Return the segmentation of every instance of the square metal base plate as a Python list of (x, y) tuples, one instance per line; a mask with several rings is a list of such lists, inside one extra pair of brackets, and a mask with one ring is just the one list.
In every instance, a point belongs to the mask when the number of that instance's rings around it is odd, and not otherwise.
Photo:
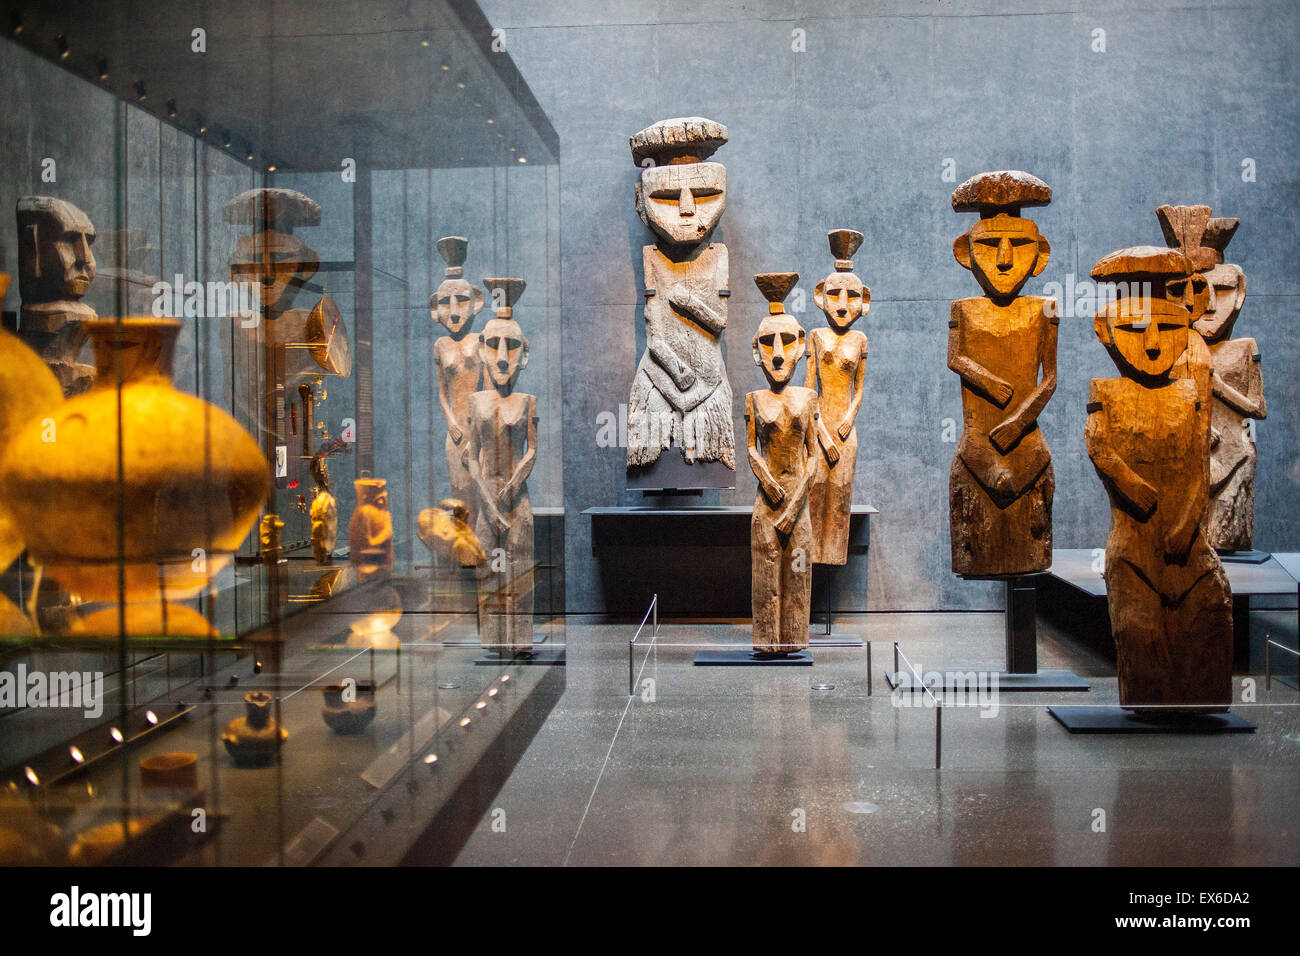
[(811, 647), (839, 647), (860, 648), (864, 646), (863, 640), (853, 634), (832, 632), (831, 634), (824, 634), (810, 635), (809, 643)]
[(1119, 706), (1089, 706), (1085, 707), (1049, 707), (1048, 712), (1072, 734), (1089, 733), (1177, 733), (1194, 734), (1255, 732), (1256, 726), (1233, 713), (1204, 714), (1170, 711), (1166, 714), (1137, 713)]
[[(1031, 674), (1021, 674), (1005, 672), (998, 672), (998, 692), (1086, 692), (1090, 690), (1089, 684), (1070, 670), (1052, 670), (1048, 669)], [(937, 692), (974, 689), (975, 685), (967, 685), (960, 688), (947, 683), (942, 689), (931, 686), (931, 692)], [(895, 672), (886, 672), (885, 677), (888, 686), (892, 689), (897, 687)], [(981, 672), (957, 667), (944, 672), (945, 678), (954, 672), (961, 673)]]
[(487, 650), (474, 661), (475, 665), (493, 666), (512, 665), (565, 665), (565, 646), (538, 647), (536, 642), (532, 651), (502, 652)]
[(761, 654), (750, 649), (738, 649), (736, 650), (703, 650), (696, 653), (694, 660), (695, 666), (737, 666), (754, 665), (777, 666), (812, 666), (814, 662), (810, 651), (804, 650), (782, 654)]

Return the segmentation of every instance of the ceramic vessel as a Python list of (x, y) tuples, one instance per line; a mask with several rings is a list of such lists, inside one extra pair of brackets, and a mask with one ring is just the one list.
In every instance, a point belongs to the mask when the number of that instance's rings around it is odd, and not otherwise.
[(356, 698), (350, 701), (344, 699), (345, 686), (336, 684), (323, 687), (324, 705), (322, 711), (322, 716), (326, 724), (337, 734), (346, 735), (362, 733), (372, 722), (376, 712), (376, 702), (372, 691), (352, 690)]
[[(105, 602), (116, 606), (79, 621), (78, 631), (116, 634), (120, 627), (118, 600), (125, 597), (127, 635), (215, 636), (209, 623), (191, 607), (164, 602), (194, 596), (226, 565), (254, 522), (270, 488), (269, 469), (255, 441), (225, 411), (171, 386), (171, 362), (180, 322), (172, 319), (146, 317), (86, 322), (95, 351), (96, 386), (19, 429), (0, 459), (0, 491), (32, 560), (83, 602)], [(119, 566), (124, 573), (124, 591), (119, 590)]]
[(253, 691), (245, 695), (246, 716), (231, 721), (222, 737), (222, 741), (237, 766), (246, 767), (266, 766), (274, 761), (281, 745), (288, 737), (288, 732), (278, 724), (273, 715), (272, 708), (274, 700), (269, 694), (261, 691)]

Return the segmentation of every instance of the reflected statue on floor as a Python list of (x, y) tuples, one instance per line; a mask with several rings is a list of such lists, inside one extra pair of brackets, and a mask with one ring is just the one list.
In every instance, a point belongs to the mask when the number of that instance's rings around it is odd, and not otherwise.
[(953, 301), (949, 320), (948, 367), (960, 376), (964, 426), (950, 472), (950, 529), (952, 570), (967, 578), (1004, 578), (1044, 571), (1051, 565), (1054, 476), (1049, 449), (1037, 421), (1057, 385), (1058, 309), (1049, 297), (1019, 295), (1025, 283), (1046, 268), (1051, 248), (1032, 220), (1020, 215), (1022, 207), (1046, 206), (1052, 198), (1048, 184), (1023, 171), (996, 171), (973, 176), (951, 194), (954, 212), (978, 212), (981, 218), (953, 243), (956, 261), (972, 272), (986, 295)]
[(865, 334), (850, 327), (869, 310), (870, 290), (853, 271), (852, 256), (863, 241), (862, 233), (842, 228), (828, 234), (836, 271), (817, 284), (813, 298), (826, 317), (829, 327), (813, 329), (809, 334), (809, 356), (804, 385), (818, 392), (821, 419), (838, 456), (832, 463), (827, 447), (817, 461), (819, 471), (810, 491), (809, 504), (813, 530), (812, 563), (828, 565), (846, 565), (858, 440), (854, 423), (862, 403), (868, 342)]
[(42, 196), (26, 196), (17, 202), (19, 288), (22, 302), (18, 335), (51, 367), (66, 397), (86, 391), (94, 382), (95, 368), (78, 360), (89, 334), (82, 323), (97, 318), (96, 311), (83, 301), (96, 274), (96, 260), (92, 247), (96, 237), (95, 227), (80, 208), (64, 200)]
[(484, 308), (484, 290), (470, 284), (462, 275), (469, 240), (461, 237), (444, 237), (437, 241), (438, 251), (446, 263), (445, 277), (429, 301), (430, 315), (449, 332), (434, 342), (434, 353), (439, 402), (447, 428), (444, 444), (451, 497), (462, 501), (469, 510), (468, 522), (472, 528), (475, 522), (475, 503), (471, 479), (464, 462), (465, 416), (470, 396), (479, 390), (482, 372), (478, 337), (470, 334), (474, 317)]
[(1095, 331), (1123, 377), (1091, 380), (1086, 433), (1088, 453), (1111, 499), (1111, 525), (1105, 556), (1105, 577), (1111, 628), (1116, 643), (1120, 704), (1131, 708), (1176, 705), (1183, 709), (1226, 710), (1230, 702), (1233, 648), (1232, 606), (1227, 577), (1205, 534), (1209, 487), (1209, 425), (1195, 381), (1179, 375), (1175, 365), (1186, 352), (1194, 316), (1183, 299), (1184, 285), (1195, 268), (1179, 250), (1146, 246), (1120, 250), (1101, 259), (1090, 273), (1094, 280), (1117, 284), (1121, 293), (1095, 316)]
[(476, 533), (486, 556), (478, 571), (478, 614), (481, 645), (505, 653), (529, 652), (533, 646), (533, 609), (534, 529), (533, 514), (526, 482), (536, 460), (538, 415), (536, 397), (515, 390), (517, 379), (528, 363), (529, 343), (513, 316), (513, 307), (526, 286), (520, 278), (484, 278), (484, 282), (497, 309), (479, 336), (481, 361), (487, 388), (472, 395), (467, 404), (465, 464), (479, 494)]
[(726, 170), (722, 164), (704, 161), (727, 140), (727, 127), (701, 117), (664, 120), (630, 137), (633, 159), (643, 169), (636, 190), (636, 211), (655, 235), (656, 244), (643, 246), (646, 346), (637, 369), (629, 400), (627, 468), (652, 465), (675, 442), (687, 463), (719, 461), (734, 471), (735, 457), (731, 391), (723, 359), (722, 338), (727, 325), (728, 257), (726, 245), (708, 241), (725, 208)]
[(838, 461), (838, 451), (818, 418), (818, 395), (812, 389), (790, 385), (806, 347), (805, 332), (794, 317), (785, 312), (782, 303), (799, 278), (796, 273), (756, 274), (755, 281), (769, 303), (769, 311), (753, 340), (753, 358), (766, 377), (770, 388), (747, 393), (746, 402), (748, 457), (758, 483), (751, 526), (753, 649), (762, 654), (784, 654), (808, 647), (811, 579), (812, 522), (808, 507), (809, 491), (818, 471), (819, 440), (830, 462)]

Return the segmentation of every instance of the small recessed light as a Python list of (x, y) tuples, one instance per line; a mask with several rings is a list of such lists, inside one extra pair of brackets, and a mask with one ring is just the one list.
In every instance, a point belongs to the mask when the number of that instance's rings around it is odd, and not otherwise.
[(158, 718), (152, 710), (148, 710), (145, 716), (147, 722), (151, 725), (158, 725)]
[(142, 81), (137, 81), (135, 85), (135, 92), (138, 100), (142, 101), (147, 99), (147, 91), (145, 86)]
[(428, 765), (432, 765), (438, 762), (438, 756), (434, 753), (430, 753), (423, 758), (423, 762)]
[(493, 118), (489, 118), (485, 121), (489, 124), (494, 124), (494, 120)]
[(426, 39), (420, 41), (420, 46), (426, 48), (430, 46), (430, 41)]
[(85, 762), (85, 758), (82, 752), (73, 744), (69, 749), (69, 754), (74, 763), (81, 764)]
[(487, 705), (487, 701), (478, 701), (475, 706), (477, 710), (483, 710)]
[(106, 59), (100, 59), (97, 64), (97, 73), (98, 77), (101, 81), (108, 79), (108, 64)]
[(464, 728), (469, 726), (471, 722), (470, 718), (466, 717), (460, 720), (459, 725), (460, 727)]
[(443, 71), (448, 71), (449, 69), (449, 65), (445, 64), (444, 63), (441, 67), (442, 72)]
[(274, 164), (272, 164), (267, 167), (267, 172), (274, 172), (277, 170), (277, 166)]
[(60, 59), (67, 59), (70, 54), (69, 46), (65, 36), (62, 33), (56, 36), (56, 45)]
[(488, 690), (488, 697), (495, 697), (499, 692), (499, 688), (493, 687)]
[(465, 89), (465, 84), (462, 82), (457, 82), (457, 85), (456, 83), (458, 89)]
[(527, 161), (526, 157), (522, 156), (518, 156), (517, 161), (521, 164), (523, 164), (527, 162)]
[(32, 767), (26, 766), (24, 769), (26, 779), (34, 786), (38, 786), (41, 784), (38, 776)]
[(11, 14), (11, 31), (13, 36), (19, 36), (23, 31), (23, 25), (21, 17), (16, 11)]
[(177, 110), (176, 101), (174, 99), (167, 101), (167, 116), (174, 118), (177, 114)]
[(116, 743), (120, 744), (124, 742), (124, 737), (121, 731), (118, 728), (114, 727), (110, 729), (110, 736)]
[(500, 679), (501, 684), (509, 683), (510, 679), (510, 675), (503, 675)]

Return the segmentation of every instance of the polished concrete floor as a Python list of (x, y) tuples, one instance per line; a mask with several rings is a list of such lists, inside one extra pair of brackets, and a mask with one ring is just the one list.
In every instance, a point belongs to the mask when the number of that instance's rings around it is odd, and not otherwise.
[[(638, 694), (628, 697), (627, 647), (635, 627), (568, 622), (568, 687), (456, 862), (461, 865), (724, 864), (824, 864), (1297, 865), (1300, 857), (1300, 693), (1276, 680), (1266, 693), (1261, 664), (1256, 671), (1257, 702), (1233, 708), (1259, 727), (1254, 734), (1070, 736), (1047, 712), (1047, 704), (1115, 703), (1117, 694), (1113, 663), (1084, 646), (1046, 634), (1040, 640), (1039, 668), (1070, 668), (1093, 681), (1089, 694), (1000, 694), (997, 708), (945, 706), (942, 717), (942, 769), (935, 770), (935, 711), (926, 706), (897, 706), (883, 678), (895, 640), (920, 671), (997, 669), (1002, 662), (1002, 615), (982, 613), (899, 613), (840, 618), (835, 628), (873, 641), (874, 680), (868, 697), (865, 649), (817, 649), (814, 667), (694, 668), (692, 642), (749, 644), (747, 625), (662, 623), (654, 646), (637, 650)], [(1254, 626), (1294, 646), (1296, 611), (1257, 614)], [(1243, 674), (1233, 684), (1240, 699)]]

